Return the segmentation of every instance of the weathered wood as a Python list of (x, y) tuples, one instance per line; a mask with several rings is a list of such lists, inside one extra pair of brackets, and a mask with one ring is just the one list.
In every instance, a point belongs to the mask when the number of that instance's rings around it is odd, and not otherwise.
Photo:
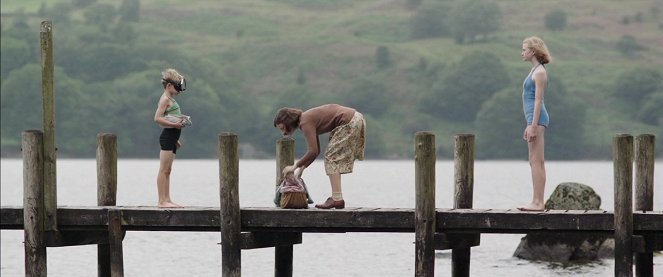
[[(282, 171), (284, 167), (294, 164), (295, 155), (294, 152), (294, 139), (288, 137), (279, 139), (276, 144), (276, 158), (277, 162), (276, 169), (276, 180), (275, 185), (278, 186), (283, 178)], [(275, 256), (274, 273), (275, 277), (291, 277), (293, 273), (293, 244), (288, 245), (277, 245), (275, 248)], [(287, 236), (298, 236), (295, 234), (283, 234)], [(298, 235), (301, 239), (301, 232)]]
[[(97, 134), (97, 141), (96, 155), (97, 167), (97, 205), (102, 206), (116, 206), (117, 184), (117, 137), (113, 134)], [(98, 276), (111, 276), (111, 249), (107, 242), (97, 246), (98, 260)]]
[[(471, 209), (473, 204), (474, 159), (475, 152), (474, 143), (474, 135), (470, 134), (461, 134), (455, 136), (454, 167), (454, 208), (459, 209)], [(467, 247), (454, 247), (452, 250), (452, 276), (470, 276), (470, 268), (471, 250), (469, 246)], [(480, 234), (471, 234), (464, 237), (458, 234), (450, 235), (454, 236), (456, 241), (462, 241), (466, 240), (478, 243)]]
[(237, 135), (230, 133), (224, 133), (219, 136), (219, 153), (220, 195), (220, 209), (222, 256), (222, 276), (227, 277), (237, 277), (241, 276), (241, 247), (240, 242), (241, 222), (239, 200), (239, 166), (238, 139)]
[(102, 206), (116, 206), (117, 184), (117, 137), (113, 134), (97, 134), (97, 141), (96, 157), (97, 161), (97, 205)]
[(614, 220), (615, 230), (614, 234), (615, 242), (615, 249), (614, 253), (615, 263), (615, 276), (633, 276), (633, 253), (632, 242), (633, 230), (632, 189), (633, 167), (633, 138), (631, 135), (621, 134), (613, 138), (614, 201)]
[(453, 250), (458, 249), (468, 249), (471, 247), (480, 245), (480, 234), (451, 233), (436, 233), (435, 236), (435, 250), (445, 250), (452, 249), (452, 259), (453, 257)]
[[(635, 165), (636, 169), (635, 178), (635, 210), (644, 211), (653, 211), (653, 187), (655, 159), (655, 136), (650, 134), (636, 136), (635, 145)], [(636, 276), (653, 276), (653, 252), (635, 253), (635, 261)]]
[(241, 249), (254, 249), (288, 245), (292, 246), (294, 244), (302, 244), (302, 233), (284, 232), (248, 232), (241, 234)]
[(23, 175), (23, 186), (24, 194), (23, 201), (24, 205), (23, 209), (25, 264), (25, 272), (26, 276), (47, 276), (46, 247), (44, 241), (44, 203), (43, 199), (44, 189), (44, 154), (43, 147), (44, 139), (42, 131), (29, 130), (22, 133)]
[[(414, 209), (396, 208), (358, 208), (329, 211), (318, 209), (283, 209), (272, 207), (243, 207), (241, 211), (241, 232), (261, 231), (265, 232), (278, 231), (333, 233), (344, 232), (414, 232)], [(554, 210), (538, 213), (512, 210), (454, 209), (436, 209), (437, 232), (464, 233), (500, 233), (521, 234), (533, 232), (561, 232), (565, 231), (610, 234), (614, 234), (614, 220), (613, 213), (605, 211), (577, 210), (562, 211)], [(140, 207), (130, 206), (112, 207), (122, 211), (123, 221), (123, 229), (129, 231), (175, 231), (220, 232), (220, 220), (219, 207), (190, 207), (174, 209), (164, 209), (151, 206)], [(58, 210), (60, 229), (66, 231), (107, 230), (108, 218), (108, 208), (93, 206), (87, 207), (61, 206)], [(636, 211), (633, 215), (633, 226), (634, 234), (663, 234), (663, 211), (642, 212)], [(0, 211), (0, 229), (23, 229), (23, 208), (19, 206), (1, 206)]]
[(124, 236), (124, 232), (122, 228), (122, 214), (121, 210), (112, 209), (108, 211), (108, 231), (110, 254), (110, 266), (111, 272), (110, 276), (115, 277), (124, 277), (123, 262), (123, 248), (122, 243)]
[(45, 237), (45, 245), (48, 247), (56, 247), (75, 246), (95, 244), (108, 244), (108, 232), (99, 230), (60, 230), (50, 234)]
[(56, 153), (56, 132), (54, 77), (53, 46), (53, 29), (51, 21), (42, 21), (40, 30), (42, 85), (43, 115), (44, 140), (43, 138), (44, 159), (43, 163), (44, 185), (44, 207), (45, 211), (44, 226), (44, 231), (53, 231), (57, 230), (57, 216), (56, 218), (57, 202)]
[(418, 132), (415, 136), (415, 193), (416, 197), (415, 212), (415, 276), (426, 277), (434, 277), (434, 272), (435, 258), (434, 237), (436, 225), (435, 210), (435, 164), (436, 160), (435, 139), (434, 134), (427, 132)]

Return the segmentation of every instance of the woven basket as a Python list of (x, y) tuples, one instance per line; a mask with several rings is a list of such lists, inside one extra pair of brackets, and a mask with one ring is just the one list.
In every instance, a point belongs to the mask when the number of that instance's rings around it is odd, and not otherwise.
[(296, 209), (304, 209), (308, 208), (307, 198), (306, 196), (306, 192), (290, 192), (281, 194), (280, 205), (281, 208)]

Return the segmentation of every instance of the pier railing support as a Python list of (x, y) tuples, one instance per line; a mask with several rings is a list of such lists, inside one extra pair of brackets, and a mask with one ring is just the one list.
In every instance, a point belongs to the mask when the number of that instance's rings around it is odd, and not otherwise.
[[(635, 176), (635, 193), (636, 197), (635, 210), (640, 211), (653, 211), (653, 188), (655, 149), (655, 136), (650, 134), (644, 134), (636, 137), (635, 144), (635, 165), (636, 169)], [(653, 271), (653, 253), (651, 251), (642, 253), (636, 253), (635, 258), (635, 262), (636, 276), (641, 277), (645, 277), (654, 276)]]
[[(97, 168), (97, 206), (115, 206), (117, 194), (117, 137), (113, 134), (104, 134), (102, 133), (97, 135), (97, 146), (96, 150)], [(116, 226), (120, 228), (119, 234), (119, 245), (109, 245), (112, 243), (118, 243), (117, 239), (114, 241), (110, 239), (111, 229), (109, 223), (109, 238), (108, 243), (101, 243), (97, 245), (98, 259), (98, 276), (102, 277), (109, 276), (116, 276), (111, 273), (119, 270), (112, 270), (112, 267), (123, 267), (122, 248), (122, 236), (121, 225)], [(111, 253), (111, 249), (117, 250)]]
[(236, 134), (228, 133), (219, 134), (219, 147), (218, 151), (219, 157), (220, 191), (220, 207), (222, 262), (222, 277), (237, 277), (241, 276), (241, 245), (240, 240), (241, 224), (239, 198), (239, 165), (238, 138)]
[[(473, 205), (474, 164), (475, 149), (474, 147), (475, 137), (471, 134), (460, 134), (455, 136), (454, 167), (454, 209), (471, 209)], [(452, 276), (470, 276), (470, 268), (471, 248), (469, 247), (455, 248), (452, 249)], [(471, 234), (476, 237), (477, 242), (481, 234)]]
[(40, 31), (42, 82), (43, 114), (43, 147), (44, 163), (43, 168), (44, 194), (43, 198), (45, 211), (44, 228), (47, 231), (57, 231), (57, 196), (56, 159), (55, 126), (56, 122), (55, 117), (54, 67), (53, 56), (53, 44), (52, 25), (50, 21), (42, 21)]
[(415, 215), (415, 276), (422, 277), (434, 277), (435, 258), (434, 237), (436, 225), (435, 216), (435, 165), (436, 161), (435, 138), (434, 134), (427, 132), (418, 132), (415, 136), (415, 192), (416, 196)]
[[(295, 155), (294, 152), (294, 139), (290, 138), (282, 138), (277, 141), (276, 148), (277, 159), (276, 172), (276, 187), (280, 184), (282, 177), (282, 171), (284, 167), (294, 164)], [(275, 262), (274, 273), (275, 277), (291, 277), (293, 273), (293, 245), (287, 245), (283, 246), (275, 246)], [(301, 232), (299, 235), (299, 240), (301, 243)]]
[(625, 134), (618, 134), (613, 139), (614, 195), (614, 229), (615, 249), (614, 254), (615, 266), (614, 275), (619, 277), (626, 276), (633, 276), (633, 245), (632, 247), (633, 225), (632, 196), (633, 162), (633, 136)]
[(44, 193), (44, 152), (43, 147), (44, 137), (42, 131), (32, 130), (22, 132), (23, 177), (24, 200), (23, 198), (24, 239), (25, 261), (25, 276), (47, 276), (46, 248), (44, 234), (44, 201), (43, 197)]

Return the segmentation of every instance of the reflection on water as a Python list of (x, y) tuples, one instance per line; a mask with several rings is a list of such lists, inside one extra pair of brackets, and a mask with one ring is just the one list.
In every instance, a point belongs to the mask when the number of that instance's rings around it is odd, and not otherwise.
[[(412, 276), (414, 272), (414, 234), (392, 233), (354, 233), (332, 234), (304, 233), (302, 244), (294, 246), (294, 276), (319, 276), (332, 274), (342, 276)], [(220, 233), (150, 232), (128, 232), (124, 241), (124, 264), (126, 276), (220, 276), (221, 262)], [(523, 235), (513, 234), (482, 234), (480, 246), (472, 248), (471, 276), (612, 276), (614, 261), (609, 259), (582, 265), (567, 265), (525, 261), (511, 256)], [(365, 161), (357, 163), (354, 174), (343, 175), (343, 193), (348, 207), (414, 207), (414, 161)], [(474, 208), (513, 209), (531, 198), (529, 168), (526, 161), (478, 161), (475, 165)], [(174, 201), (189, 206), (219, 206), (219, 189), (218, 160), (176, 160), (173, 168), (171, 192)], [(602, 198), (602, 209), (613, 210), (612, 162), (607, 161), (593, 162), (547, 162), (548, 183), (545, 196), (549, 196), (557, 183), (573, 181), (591, 185)], [(159, 161), (155, 160), (120, 160), (118, 167), (118, 205), (153, 206), (156, 202), (156, 190), (155, 179)], [(96, 205), (96, 162), (92, 160), (58, 160), (58, 205)], [(275, 178), (275, 162), (270, 160), (241, 160), (240, 165), (240, 206), (272, 206)], [(96, 246), (48, 248), (48, 276), (91, 276), (96, 274)], [(23, 231), (1, 231), (1, 276), (23, 276)], [(2, 159), (0, 199), (2, 205), (22, 205), (22, 160)], [(273, 276), (274, 252), (271, 248), (242, 251), (242, 276)], [(436, 168), (436, 206), (442, 208), (453, 207), (453, 161), (438, 161)], [(317, 161), (303, 173), (314, 200), (326, 199), (330, 192), (329, 184), (321, 162)], [(449, 276), (451, 271), (450, 251), (437, 251), (436, 256), (436, 276)], [(663, 256), (655, 256), (655, 275), (663, 275)], [(663, 197), (656, 197), (654, 205), (655, 210), (663, 210)], [(655, 180), (662, 178), (660, 162), (656, 164)], [(663, 193), (663, 186), (659, 182), (655, 184), (655, 192)]]

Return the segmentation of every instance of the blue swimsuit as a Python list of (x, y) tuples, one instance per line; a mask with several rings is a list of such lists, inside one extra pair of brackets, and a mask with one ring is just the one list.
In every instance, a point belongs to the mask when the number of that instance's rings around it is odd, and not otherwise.
[[(523, 92), (522, 96), (523, 102), (523, 109), (526, 120), (528, 125), (532, 125), (534, 109), (535, 97), (535, 92), (536, 88), (534, 80), (532, 78), (533, 70), (527, 76), (524, 81), (523, 86)], [(544, 103), (542, 99), (538, 124), (548, 128), (549, 122), (549, 117)]]

